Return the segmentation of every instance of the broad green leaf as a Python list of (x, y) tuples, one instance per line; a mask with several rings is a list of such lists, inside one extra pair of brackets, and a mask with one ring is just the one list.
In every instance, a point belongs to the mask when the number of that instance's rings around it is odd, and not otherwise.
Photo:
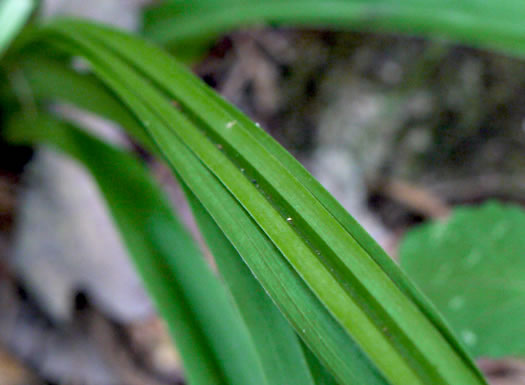
[(492, 202), (479, 207), (461, 207), (454, 210), (450, 217), (443, 221), (420, 226), (406, 234), (402, 242), (400, 252), (402, 266), (410, 277), (414, 279), (429, 298), (433, 301), (452, 327), (457, 336), (474, 357), (525, 356), (525, 258), (525, 211), (518, 206), (504, 205)]
[[(218, 98), (199, 88), (189, 73), (161, 51), (139, 40), (111, 30), (76, 22), (62, 21), (47, 27), (44, 32), (60, 41), (66, 40), (74, 53), (85, 56), (97, 74), (140, 118), (178, 174), (202, 203), (301, 336), (342, 384), (373, 383), (384, 383), (382, 376), (391, 384), (483, 384), (484, 380), (429, 307), (392, 264), (383, 263), (384, 256), (374, 252), (377, 246), (372, 243), (363, 244), (363, 231), (342, 211), (336, 216), (311, 191), (316, 185), (306, 186), (292, 173), (288, 158), (280, 159), (260, 137), (256, 125), (235, 118)], [(366, 357), (370, 359), (382, 375), (375, 374)], [(353, 360), (338, 352), (350, 349)]]
[(48, 143), (80, 161), (94, 176), (107, 202), (111, 213), (135, 264), (155, 302), (159, 311), (166, 320), (181, 353), (189, 383), (202, 385), (217, 384), (250, 384), (259, 385), (265, 383), (250, 337), (222, 283), (214, 276), (190, 236), (172, 214), (172, 210), (163, 194), (148, 174), (146, 169), (134, 158), (69, 125), (49, 119), (41, 118), (34, 121), (21, 119), (10, 126), (8, 136), (11, 141), (27, 143)]
[(233, 0), (211, 2), (207, 0), (194, 0), (189, 2), (169, 1), (146, 14), (145, 36), (161, 43), (181, 46), (198, 38), (216, 36), (238, 27), (263, 23), (299, 26), (313, 26), (352, 30), (401, 33), (449, 40), (520, 56), (525, 56), (525, 26), (522, 22), (522, 17), (525, 13), (525, 2), (518, 0), (489, 0), (485, 1), (473, 0), (403, 0), (399, 1), (385, 0)]
[(0, 58), (11, 42), (22, 28), (29, 17), (34, 7), (34, 3), (33, 0), (2, 0), (0, 3)]

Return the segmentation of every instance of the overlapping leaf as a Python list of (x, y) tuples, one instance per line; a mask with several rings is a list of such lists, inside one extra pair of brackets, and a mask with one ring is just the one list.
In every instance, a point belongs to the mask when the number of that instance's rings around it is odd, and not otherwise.
[(292, 384), (298, 383), (306, 385), (314, 383), (299, 340), (282, 315), (255, 279), (234, 248), (208, 213), (192, 193), (188, 189), (186, 193), (188, 197), (200, 229), (205, 237), (218, 265), (219, 269), (227, 282), (249, 329), (254, 337), (269, 384), (279, 384), (284, 382)]
[(91, 112), (101, 117), (112, 120), (123, 127), (147, 149), (154, 152), (155, 148), (149, 137), (144, 131), (141, 125), (136, 119), (100, 81), (90, 74), (82, 74), (74, 71), (63, 61), (36, 54), (26, 55), (17, 62), (17, 66), (29, 87), (35, 100), (61, 100)]
[(232, 304), (225, 288), (213, 274), (189, 235), (172, 214), (172, 210), (163, 194), (140, 163), (129, 155), (106, 144), (69, 125), (45, 118), (33, 120), (18, 119), (11, 124), (7, 136), (12, 141), (26, 143), (48, 143), (80, 161), (92, 174), (100, 187), (112, 215), (133, 260), (160, 312), (166, 321), (182, 355), (189, 383), (197, 385), (222, 384), (249, 384), (260, 385), (266, 382), (250, 336), (236, 309)]
[[(217, 231), (216, 226), (205, 211), (200, 208), (197, 201), (192, 200), (197, 218), (215, 256), (221, 272), (224, 276), (241, 314), (255, 343), (256, 349), (269, 384), (294, 383), (309, 384), (312, 380), (297, 338), (286, 321), (271, 302), (237, 253)], [(144, 134), (142, 127), (138, 125), (136, 120), (109, 91), (90, 75), (75, 73), (62, 62), (47, 59), (44, 57), (31, 55), (21, 61), (23, 75), (37, 100), (62, 100), (115, 121), (125, 127), (144, 145), (151, 149), (155, 150), (151, 142)], [(223, 360), (229, 360), (231, 357), (218, 357)]]
[(42, 31), (41, 37), (57, 42), (75, 54), (84, 56), (92, 65), (94, 71), (139, 118), (180, 177), (205, 208), (298, 332), (342, 384), (439, 384), (483, 384), (484, 380), (432, 310), (363, 231), (298, 164), (256, 126), (215, 96), (186, 71), (161, 51), (132, 37), (107, 29), (77, 22), (55, 22)]

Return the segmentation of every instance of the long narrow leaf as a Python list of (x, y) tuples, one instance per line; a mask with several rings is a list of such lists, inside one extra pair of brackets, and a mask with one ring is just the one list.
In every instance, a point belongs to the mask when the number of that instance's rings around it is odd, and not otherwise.
[(186, 193), (200, 228), (214, 256), (220, 270), (231, 290), (249, 330), (254, 338), (269, 384), (292, 384), (313, 385), (314, 383), (299, 341), (293, 330), (253, 276), (237, 252), (195, 196), (188, 189)]
[(182, 46), (199, 38), (217, 35), (238, 27), (261, 22), (300, 26), (306, 25), (342, 29), (402, 33), (437, 38), (443, 38), (483, 48), (488, 48), (520, 56), (525, 56), (525, 27), (521, 20), (525, 10), (525, 3), (518, 0), (492, 0), (488, 1), (468, 0), (457, 1), (419, 0), (403, 0), (399, 1), (383, 0), (368, 1), (362, 0), (262, 0), (217, 2), (197, 0), (183, 6), (177, 2), (169, 2), (151, 10), (152, 15), (145, 18), (155, 21), (146, 24), (146, 36), (158, 42)]
[(8, 134), (10, 141), (35, 143), (44, 142), (56, 147), (80, 161), (93, 175), (103, 193), (114, 219), (140, 273), (160, 312), (166, 320), (181, 352), (189, 383), (198, 385), (221, 384), (263, 384), (264, 380), (248, 334), (222, 285), (210, 270), (191, 238), (173, 215), (168, 203), (143, 166), (134, 158), (68, 125), (52, 120), (41, 118), (35, 121), (20, 120), (10, 127)]
[[(241, 313), (254, 340), (256, 350), (270, 384), (312, 384), (312, 379), (297, 337), (270, 299), (266, 295), (238, 254), (220, 232), (208, 215), (199, 205), (198, 201), (193, 201), (193, 208), (202, 230), (218, 263), (220, 272), (224, 275)], [(62, 63), (40, 57), (24, 60), (21, 66), (35, 97), (66, 101), (86, 110), (100, 114), (119, 123), (126, 128), (143, 143), (143, 138), (150, 138), (136, 135), (144, 132), (135, 119), (96, 79), (88, 75), (76, 73)]]
[(311, 351), (308, 347), (303, 344), (304, 349), (306, 358), (316, 385), (337, 385), (337, 382), (335, 380), (322, 364), (319, 361), (315, 355)]
[[(320, 335), (328, 336), (336, 330), (333, 321), (339, 324), (346, 334), (346, 347), (353, 339), (391, 384), (483, 384), (484, 380), (461, 350), (421, 307), (378, 262), (360, 243), (341, 223), (279, 159), (253, 134), (259, 128), (238, 121), (212, 97), (195, 86), (195, 80), (159, 50), (130, 37), (111, 30), (79, 23), (62, 22), (50, 26), (47, 31), (66, 41), (74, 41), (75, 52), (85, 55), (97, 73), (139, 116), (165, 155), (222, 229), (266, 288), (310, 346), (324, 361), (342, 383), (357, 383), (355, 375), (348, 375), (354, 364), (335, 359), (333, 353), (339, 347), (332, 339), (319, 339)], [(255, 223), (260, 235), (269, 239), (280, 253), (251, 255), (246, 248), (252, 239), (237, 236), (242, 218)], [(218, 187), (227, 189), (234, 200), (225, 196), (221, 201), (241, 209), (235, 217), (223, 216), (223, 207), (217, 207)], [(293, 268), (294, 279), (285, 280), (273, 271), (274, 287), (267, 281), (271, 275), (260, 267), (262, 261), (266, 270), (279, 268), (284, 271), (283, 264)], [(320, 302), (317, 306), (289, 300), (299, 292), (305, 298), (314, 295)], [(312, 325), (309, 311), (330, 316), (332, 320)], [(173, 98), (181, 107), (181, 112), (169, 102)], [(216, 196), (208, 197), (209, 190), (215, 190)], [(262, 240), (255, 242), (256, 248), (263, 244)], [(217, 180), (207, 177), (211, 172)]]
[[(402, 292), (416, 302), (420, 309), (438, 325), (448, 342), (452, 344), (470, 367), (474, 369), (470, 361), (455, 342), (446, 329), (421, 298), (390, 260), (370, 238), (358, 224), (328, 195), (318, 183), (303, 183), (311, 179), (303, 168), (288, 155), (279, 157), (285, 160), (284, 167), (290, 169), (301, 170), (302, 183), (317, 192), (316, 196), (320, 199), (324, 206), (330, 206), (329, 210), (360, 244), (372, 257), (399, 287)], [(218, 98), (205, 98), (211, 95), (201, 90), (194, 90), (195, 84), (188, 80), (192, 76), (185, 76), (184, 70), (177, 79), (170, 83), (173, 85), (169, 88), (170, 82), (162, 82), (158, 72), (149, 72), (146, 68), (147, 75), (157, 79), (159, 86), (164, 87), (167, 92), (172, 92), (172, 96), (187, 107), (194, 114), (203, 120), (204, 127), (208, 127), (213, 130), (215, 135), (222, 135), (222, 139), (211, 137), (221, 145), (221, 140), (228, 140), (225, 135), (232, 134), (237, 130), (242, 130), (242, 123), (229, 119), (237, 117), (233, 115), (228, 116), (218, 109), (213, 109), (212, 104)], [(245, 134), (264, 139), (266, 148), (272, 155), (279, 156), (278, 145), (271, 145), (271, 139), (251, 123), (252, 129), (247, 132), (239, 132), (239, 137)], [(240, 155), (243, 150), (246, 157), (252, 156), (252, 160), (258, 160), (253, 156), (253, 151), (256, 144), (252, 141), (253, 146), (248, 146), (249, 141), (243, 142), (239, 138), (238, 145), (239, 152), (233, 155), (239, 168)], [(289, 181), (294, 181), (292, 175), (288, 174), (288, 179), (284, 171), (285, 176), (278, 174), (276, 184), (280, 189)], [(267, 170), (272, 157), (266, 158), (262, 154), (259, 170)], [(136, 63), (141, 62), (143, 69), (147, 67), (148, 59), (137, 58), (132, 60)], [(113, 44), (114, 49), (123, 51), (125, 38), (121, 36), (120, 45)], [(312, 214), (310, 223), (315, 225), (320, 220), (318, 216)], [(323, 233), (323, 226), (317, 224), (318, 233)], [(290, 188), (291, 195), (296, 192), (296, 188)], [(280, 156), (286, 152), (281, 149)], [(248, 165), (246, 165), (245, 175), (248, 171)], [(170, 63), (161, 63), (166, 65), (165, 70)], [(184, 88), (184, 93), (180, 92), (180, 88)], [(249, 120), (245, 119), (244, 123), (248, 124)], [(203, 155), (208, 155), (205, 150)], [(170, 79), (174, 78), (173, 73)], [(243, 138), (252, 139), (246, 136)]]
[(11, 42), (24, 25), (31, 13), (34, 7), (34, 3), (33, 0), (3, 0), (0, 3), (0, 58)]
[[(359, 384), (365, 381), (370, 384), (387, 384), (351, 339), (330, 315), (325, 307), (319, 302), (293, 270), (281, 257), (279, 252), (228, 192), (182, 143), (172, 141), (171, 156), (179, 158), (177, 172), (192, 189), (197, 188), (199, 198), (213, 215), (215, 220), (239, 251), (243, 257), (250, 260), (249, 265), (270, 293), (277, 297), (276, 302), (281, 305), (281, 309), (303, 335), (307, 332), (312, 347), (342, 380), (341, 384)], [(140, 98), (143, 94), (147, 99), (150, 95), (147, 84), (136, 83), (137, 79), (132, 82), (142, 90), (139, 94), (132, 92), (124, 85), (118, 83), (120, 75), (133, 78), (133, 73), (126, 72), (125, 67), (115, 72), (104, 68), (104, 63), (118, 63), (118, 58), (102, 56), (101, 61), (96, 59), (103, 52), (96, 48), (95, 51), (87, 50), (82, 52), (97, 69), (97, 73), (120, 94), (122, 98), (141, 119), (146, 127), (162, 127), (166, 125), (165, 121), (150, 110), (151, 105)], [(83, 47), (77, 44), (69, 47), (76, 48)], [(98, 52), (92, 58), (91, 52)], [(273, 263), (267, 263), (266, 259), (270, 259)]]
[(462, 356), (465, 362), (469, 364), (474, 371), (478, 370), (463, 348), (457, 341), (438, 313), (433, 304), (429, 302), (379, 245), (366, 231), (318, 181), (288, 152), (274, 140), (271, 136), (261, 129), (237, 109), (214, 93), (211, 89), (195, 78), (191, 78), (195, 87), (206, 94), (233, 117), (235, 121), (252, 128), (249, 132), (271, 154), (280, 160), (285, 168), (297, 178), (319, 201), (355, 239), (360, 245), (390, 277), (404, 294), (411, 298), (423, 313), (430, 318), (450, 344), (454, 345), (457, 350)]
[(129, 131), (132, 136), (148, 149), (154, 151), (155, 147), (141, 125), (135, 118), (98, 79), (89, 74), (83, 74), (75, 72), (63, 62), (47, 58), (42, 55), (32, 55), (22, 57), (17, 64), (36, 100), (58, 100), (73, 104), (78, 107), (114, 121)]

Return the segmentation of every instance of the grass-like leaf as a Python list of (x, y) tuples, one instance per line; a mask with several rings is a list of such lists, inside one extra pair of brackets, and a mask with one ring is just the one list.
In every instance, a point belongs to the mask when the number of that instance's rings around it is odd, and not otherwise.
[(93, 70), (140, 119), (178, 175), (202, 204), (301, 336), (342, 384), (484, 384), (483, 378), (426, 302), (360, 227), (297, 163), (255, 125), (223, 102), (162, 51), (139, 40), (113, 30), (77, 22), (62, 21), (50, 25), (41, 32), (41, 37), (56, 42), (73, 53), (84, 56), (92, 65)]
[(269, 384), (280, 384), (284, 383), (295, 384), (314, 385), (313, 379), (299, 340), (293, 330), (253, 276), (235, 249), (205, 209), (191, 191), (187, 190), (187, 194), (198, 224), (214, 256), (215, 260), (231, 291), (247, 325), (254, 338)]
[(189, 43), (213, 37), (239, 27), (263, 23), (267, 23), (291, 26), (315, 26), (350, 30), (387, 32), (446, 39), (483, 48), (492, 49), (519, 56), (525, 56), (525, 26), (522, 22), (522, 17), (525, 13), (525, 2), (518, 0), (495, 0), (485, 1), (473, 0), (451, 1), (427, 0), (404, 0), (400, 1), (382, 0), (369, 1), (363, 0), (225, 0), (221, 1), (194, 0), (190, 1), (167, 1), (162, 5), (151, 8), (145, 15), (145, 35), (158, 42), (183, 47)]
[(33, 0), (2, 0), (0, 3), (0, 58), (11, 42), (22, 28), (29, 17), (34, 7), (34, 3)]
[(264, 384), (265, 380), (249, 334), (223, 285), (212, 272), (190, 236), (174, 216), (171, 208), (163, 194), (137, 159), (63, 122), (41, 117), (36, 120), (17, 119), (10, 125), (7, 137), (12, 141), (20, 143), (46, 143), (75, 158), (91, 172), (106, 200), (109, 209), (134, 262), (156, 304), (161, 315), (165, 318), (182, 356), (188, 382), (197, 385), (222, 384)]
[(320, 362), (318, 359), (311, 351), (307, 346), (303, 344), (305, 354), (311, 373), (316, 385), (338, 385), (334, 378)]
[[(312, 379), (298, 340), (292, 329), (260, 286), (235, 250), (218, 230), (216, 226), (196, 200), (192, 199), (191, 191), (187, 190), (197, 219), (215, 257), (221, 274), (226, 277), (226, 281), (253, 339), (266, 376), (270, 384), (292, 383), (311, 384)], [(23, 71), (23, 75), (30, 87), (36, 100), (56, 100), (69, 103), (112, 120), (127, 128), (138, 141), (152, 150), (156, 150), (133, 115), (93, 76), (76, 73), (64, 63), (31, 54), (28, 58), (24, 56), (19, 65)], [(144, 143), (144, 138), (149, 140)]]
[(101, 117), (112, 120), (128, 130), (130, 134), (149, 150), (154, 151), (155, 147), (150, 138), (145, 132), (141, 124), (117, 98), (96, 78), (90, 74), (74, 72), (64, 61), (52, 59), (40, 54), (30, 54), (22, 57), (17, 63), (18, 68), (25, 81), (28, 85), (34, 99), (40, 101), (47, 101), (58, 100), (75, 105), (80, 108), (91, 112)]

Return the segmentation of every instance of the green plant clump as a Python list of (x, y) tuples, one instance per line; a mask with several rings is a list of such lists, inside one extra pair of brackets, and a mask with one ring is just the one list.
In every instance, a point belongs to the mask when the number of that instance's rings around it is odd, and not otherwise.
[[(164, 50), (136, 36), (81, 20), (55, 20), (43, 25), (32, 24), (8, 47), (14, 32), (20, 30), (28, 13), (23, 8), (17, 11), (17, 27), (0, 23), (0, 49), (8, 50), (0, 66), (1, 77), (22, 76), (27, 86), (24, 94), (7, 82), (0, 90), (2, 104), (7, 106), (2, 133), (13, 143), (49, 145), (81, 162), (96, 180), (135, 265), (159, 311), (166, 320), (180, 350), (188, 382), (193, 385), (229, 384), (280, 385), (287, 384), (478, 385), (487, 383), (467, 353), (426, 298), (363, 229), (301, 165), (256, 124), (216, 94)], [(161, 21), (154, 22), (162, 13), (148, 13), (148, 35), (187, 42), (206, 39), (231, 27), (257, 21), (277, 21), (286, 24), (375, 29), (447, 37), (521, 54), (523, 36), (517, 20), (521, 3), (508, 1), (503, 3), (467, 1), (461, 8), (454, 2), (420, 2), (409, 0), (402, 6), (386, 1), (367, 3), (350, 1), (227, 1), (219, 7), (213, 2), (201, 0), (187, 6), (175, 0), (164, 6), (174, 11)], [(214, 275), (144, 165), (130, 154), (98, 140), (46, 108), (50, 100), (67, 102), (115, 121), (148, 150), (168, 163), (184, 190), (197, 221), (219, 268), (220, 278)], [(71, 60), (80, 56), (88, 65), (89, 71), (77, 72)], [(9, 11), (0, 7), (0, 21)]]

